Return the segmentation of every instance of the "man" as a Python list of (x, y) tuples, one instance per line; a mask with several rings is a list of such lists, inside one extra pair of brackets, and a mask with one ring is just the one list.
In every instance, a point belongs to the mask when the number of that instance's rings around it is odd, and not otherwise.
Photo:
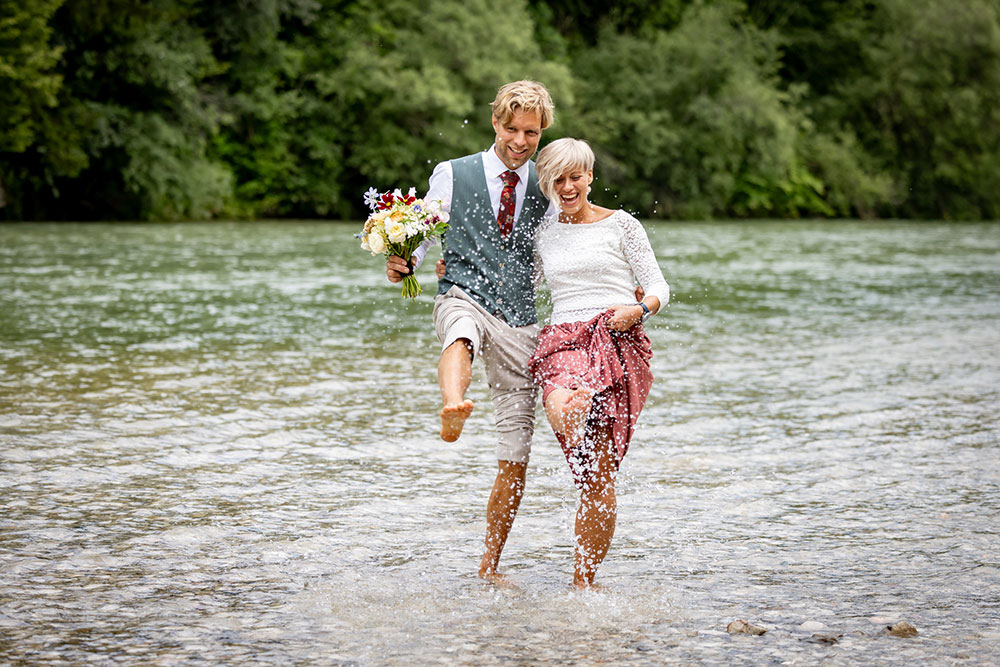
[[(485, 548), (479, 570), (480, 577), (499, 584), (503, 578), (497, 571), (498, 562), (521, 500), (535, 419), (536, 391), (528, 371), (528, 361), (535, 347), (538, 331), (532, 275), (534, 232), (549, 206), (539, 188), (532, 158), (544, 131), (552, 123), (553, 105), (548, 91), (536, 81), (518, 81), (501, 86), (492, 105), (492, 122), (496, 137), (493, 145), (483, 152), (438, 164), (431, 177), (427, 200), (439, 199), (450, 215), (450, 227), (445, 236), (444, 271), (435, 300), (433, 320), (442, 349), (438, 372), (443, 404), (440, 415), (442, 440), (457, 441), (475, 405), (464, 396), (470, 384), (472, 360), (481, 353), (492, 395), (498, 436), (498, 471), (487, 508)], [(401, 257), (389, 258), (386, 266), (389, 282), (398, 283), (411, 269)], [(415, 267), (421, 263), (430, 245), (424, 245), (413, 256)]]

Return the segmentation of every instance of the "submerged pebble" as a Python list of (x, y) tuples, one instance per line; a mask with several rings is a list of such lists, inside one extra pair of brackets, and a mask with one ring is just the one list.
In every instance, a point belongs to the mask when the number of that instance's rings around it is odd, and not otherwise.
[(730, 634), (744, 634), (758, 636), (765, 634), (768, 631), (764, 628), (747, 622), (743, 620), (736, 620), (728, 624), (727, 631)]
[(918, 631), (913, 625), (906, 621), (901, 621), (894, 624), (886, 626), (885, 632), (891, 636), (902, 638), (908, 638), (918, 636)]

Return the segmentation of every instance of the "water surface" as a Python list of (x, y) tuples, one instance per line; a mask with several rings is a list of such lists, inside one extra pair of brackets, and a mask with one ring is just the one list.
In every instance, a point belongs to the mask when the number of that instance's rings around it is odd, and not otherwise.
[[(476, 367), (471, 394), (477, 409), (458, 444), (437, 439), (436, 341), (430, 324), (430, 295), (408, 304), (384, 281), (381, 262), (356, 248), (354, 224), (0, 225), (0, 662), (164, 664), (644, 663), (979, 664), (1000, 661), (1000, 442), (1000, 228), (991, 224), (804, 222), (648, 224), (652, 244), (675, 294), (670, 307), (650, 322), (656, 380), (619, 480), (620, 524), (600, 577), (604, 593), (571, 593), (574, 488), (554, 438), (539, 418), (526, 495), (502, 562), (519, 588), (496, 590), (475, 578), (494, 469), (492, 419), (482, 368)], [(769, 628), (763, 637), (730, 637), (725, 625), (738, 617)], [(879, 635), (884, 624), (907, 619), (921, 634), (909, 640)], [(837, 644), (813, 643), (816, 632), (841, 636)], [(425, 268), (421, 282), (433, 293), (433, 276)]]

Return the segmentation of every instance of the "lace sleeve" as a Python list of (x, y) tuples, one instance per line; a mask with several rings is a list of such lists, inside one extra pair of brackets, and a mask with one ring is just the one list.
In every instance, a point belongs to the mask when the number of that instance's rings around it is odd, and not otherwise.
[(632, 269), (633, 273), (645, 292), (647, 296), (655, 296), (659, 299), (661, 308), (668, 303), (670, 294), (669, 287), (662, 274), (644, 229), (639, 220), (624, 211), (619, 211), (616, 216), (622, 235), (622, 250)]

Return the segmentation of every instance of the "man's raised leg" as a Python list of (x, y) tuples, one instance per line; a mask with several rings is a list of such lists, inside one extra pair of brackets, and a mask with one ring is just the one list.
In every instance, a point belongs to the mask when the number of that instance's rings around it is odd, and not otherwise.
[(442, 353), (439, 363), (438, 373), (443, 402), (443, 407), (440, 414), (442, 427), (440, 435), (443, 440), (450, 442), (457, 440), (461, 434), (465, 422), (472, 412), (474, 406), (472, 401), (464, 398), (471, 381), (471, 370), (473, 357), (472, 344), (468, 339), (460, 338), (446, 348)]
[(499, 560), (504, 546), (513, 523), (524, 491), (527, 463), (500, 460), (498, 464), (498, 471), (487, 507), (487, 527), (484, 552), (479, 569), (479, 577), (495, 583), (502, 583), (504, 579), (497, 571)]

